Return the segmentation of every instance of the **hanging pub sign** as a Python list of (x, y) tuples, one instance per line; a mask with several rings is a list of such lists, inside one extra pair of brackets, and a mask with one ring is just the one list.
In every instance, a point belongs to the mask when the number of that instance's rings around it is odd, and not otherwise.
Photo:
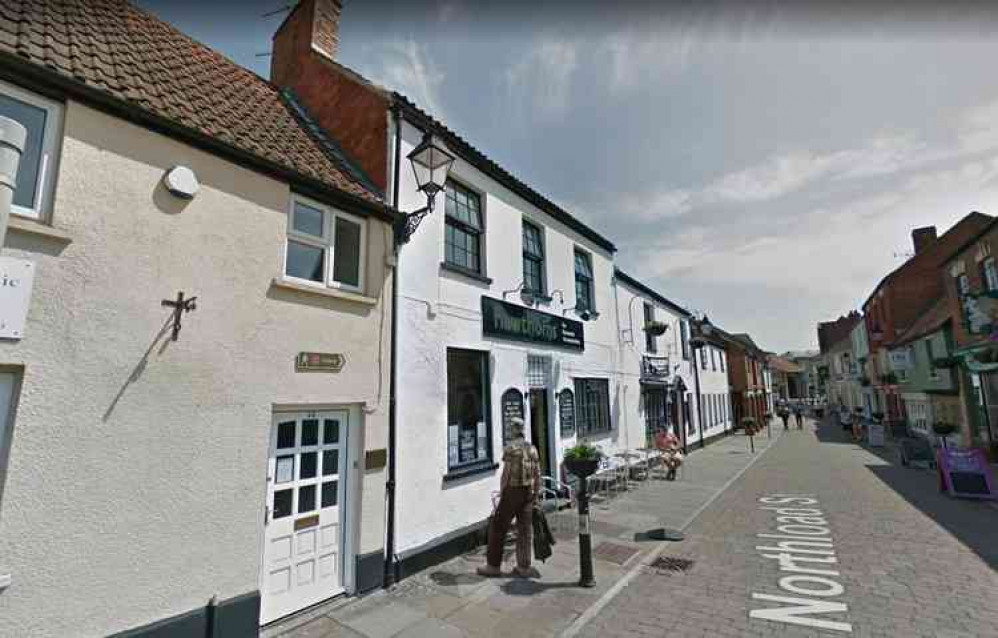
[(510, 340), (567, 348), (581, 351), (584, 350), (584, 328), (581, 322), (482, 296), (483, 335)]
[(903, 347), (893, 350), (891, 350), (889, 354), (891, 367), (893, 370), (908, 369), (910, 366), (909, 347)]
[(953, 496), (981, 499), (994, 499), (998, 498), (994, 477), (984, 451), (977, 449), (945, 448), (940, 450), (937, 466), (940, 478), (940, 489), (946, 491)]
[(574, 395), (571, 389), (566, 388), (561, 391), (558, 396), (559, 405), (560, 427), (561, 438), (569, 438), (575, 434), (575, 408)]
[(524, 419), (525, 412), (523, 394), (518, 390), (514, 388), (510, 388), (502, 394), (501, 400), (502, 426), (503, 446), (508, 445), (512, 440), (511, 427), (513, 418), (517, 418)]

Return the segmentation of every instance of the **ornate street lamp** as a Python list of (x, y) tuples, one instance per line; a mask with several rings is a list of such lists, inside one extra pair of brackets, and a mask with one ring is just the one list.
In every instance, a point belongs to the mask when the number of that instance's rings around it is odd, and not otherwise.
[(425, 194), (427, 198), (426, 207), (405, 215), (396, 225), (396, 239), (399, 244), (407, 243), (418, 227), (424, 217), (432, 212), (436, 195), (445, 188), (446, 180), (451, 167), (456, 158), (439, 139), (429, 133), (425, 133), (422, 142), (408, 154), (417, 184), (417, 189)]

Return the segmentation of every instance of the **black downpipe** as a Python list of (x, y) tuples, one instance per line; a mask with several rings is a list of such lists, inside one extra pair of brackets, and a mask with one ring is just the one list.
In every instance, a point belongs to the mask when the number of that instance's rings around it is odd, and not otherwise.
[(701, 347), (699, 354), (694, 350), (694, 371), (696, 398), (700, 439), (700, 447), (702, 450), (705, 446), (704, 424), (702, 408), (702, 401), (700, 385), (700, 376), (699, 372), (700, 366), (697, 360), (697, 353), (702, 357), (706, 357), (703, 348), (708, 347), (705, 345)]
[[(393, 231), (393, 249), (395, 253), (395, 264), (392, 271), (390, 370), (388, 462), (388, 479), (386, 485), (386, 533), (383, 585), (386, 589), (398, 581), (398, 565), (395, 555), (395, 517), (397, 398), (396, 375), (397, 363), (398, 319), (398, 268), (399, 246), (396, 235)], [(399, 209), (401, 130), (401, 121), (399, 109), (394, 106), (392, 110), (395, 132), (395, 139), (392, 204), (397, 212)]]

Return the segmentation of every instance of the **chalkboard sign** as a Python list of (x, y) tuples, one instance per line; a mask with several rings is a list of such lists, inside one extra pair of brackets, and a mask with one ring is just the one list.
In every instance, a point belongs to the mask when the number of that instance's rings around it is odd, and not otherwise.
[(521, 419), (525, 419), (524, 402), (523, 394), (518, 390), (514, 388), (510, 388), (504, 392), (501, 398), (502, 421), (503, 427), (503, 445), (504, 447), (510, 443), (512, 439), (511, 428), (513, 418), (517, 417)]
[(572, 390), (566, 388), (559, 393), (560, 432), (563, 438), (567, 438), (575, 435), (575, 408), (574, 395)]
[(993, 475), (985, 454), (982, 450), (974, 449), (951, 448), (940, 450), (938, 466), (940, 477), (940, 488), (955, 496), (983, 499), (993, 499), (998, 498)]

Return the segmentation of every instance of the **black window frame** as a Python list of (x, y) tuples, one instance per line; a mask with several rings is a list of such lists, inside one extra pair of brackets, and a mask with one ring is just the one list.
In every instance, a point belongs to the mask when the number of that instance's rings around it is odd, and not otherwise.
[[(444, 216), (445, 220), (444, 247), (444, 263), (446, 267), (484, 277), (486, 273), (485, 262), (485, 244), (484, 240), (486, 228), (481, 194), (453, 179), (449, 178), (446, 182), (444, 192)], [(477, 262), (477, 268), (473, 268), (463, 263), (458, 263), (448, 251), (448, 228), (452, 228), (461, 233), (474, 239)], [(451, 213), (453, 199), (453, 206), (458, 206), (456, 193), (460, 193), (468, 197), (473, 197), (477, 203), (478, 228), (459, 218)], [(471, 252), (461, 248), (465, 252)]]
[[(610, 411), (609, 379), (605, 378), (586, 377), (572, 379), (575, 392), (576, 425), (577, 435), (583, 437), (612, 432), (613, 428)], [(602, 389), (604, 396), (596, 396), (596, 403), (591, 403), (591, 392), (598, 395)], [(605, 404), (600, 405), (599, 400), (605, 397)]]
[[(577, 312), (589, 311), (594, 313), (596, 310), (594, 294), (595, 295), (593, 263), (591, 254), (577, 247), (573, 250), (573, 263), (576, 301), (575, 308)], [(583, 283), (586, 291), (586, 304), (581, 300), (579, 294), (579, 289), (580, 283)], [(589, 273), (580, 273), (579, 266), (579, 260), (580, 256), (588, 269)]]
[[(447, 428), (445, 439), (447, 447), (447, 474), (444, 480), (462, 477), (480, 472), (492, 470), (498, 467), (493, 459), (494, 438), (492, 419), (492, 405), (491, 392), (492, 388), (491, 355), (489, 351), (464, 348), (455, 348), (447, 347), (446, 353), (447, 411), (446, 424)], [(451, 356), (467, 356), (472, 355), (479, 358), (481, 369), (481, 390), (480, 407), (484, 418), (486, 443), (484, 457), (462, 463), (452, 464), (450, 454), (450, 428), (452, 424)], [(477, 452), (477, 431), (476, 433), (476, 454)]]
[[(649, 330), (644, 330), (645, 336), (645, 342), (646, 352), (652, 354), (657, 353), (657, 347), (656, 338)], [(643, 304), (644, 328), (647, 328), (648, 324), (654, 320), (654, 305), (644, 300)]]
[[(541, 226), (523, 218), (521, 230), (522, 252), (523, 282), (524, 290), (530, 292), (536, 297), (545, 297), (547, 293), (546, 276), (546, 258), (544, 242), (544, 232)], [(528, 274), (528, 263), (532, 264), (537, 268), (538, 286), (534, 288)], [(539, 252), (535, 253), (527, 249), (529, 244), (527, 237), (528, 232), (536, 233), (536, 243)]]

